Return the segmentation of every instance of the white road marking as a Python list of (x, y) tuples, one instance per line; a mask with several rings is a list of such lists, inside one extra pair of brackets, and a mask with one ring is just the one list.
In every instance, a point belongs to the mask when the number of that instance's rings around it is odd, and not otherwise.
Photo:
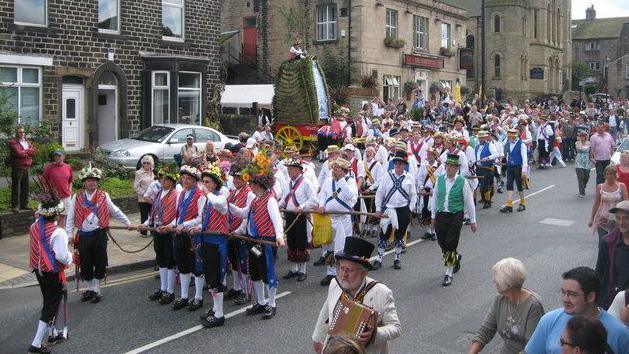
[(575, 223), (573, 222), (575, 221), (571, 220), (557, 219), (551, 218), (546, 218), (539, 222), (542, 224), (552, 225), (557, 226), (570, 226)]
[[(555, 187), (554, 183), (553, 185), (550, 185), (542, 189), (525, 196), (524, 199), (528, 199), (530, 197), (538, 194)], [(514, 205), (515, 203), (519, 204), (519, 199), (515, 199), (514, 201)], [(502, 207), (506, 206), (506, 204), (505, 204), (500, 207)]]
[[(423, 239), (417, 239), (419, 240), (412, 241), (407, 243), (406, 246), (409, 247), (421, 242), (426, 241)], [(391, 249), (393, 250), (386, 251), (384, 254), (384, 256), (390, 255), (391, 254), (395, 252), (395, 249)], [(370, 258), (370, 261), (374, 261), (377, 259), (377, 255)]]
[[(188, 335), (199, 331), (205, 328), (201, 325), (198, 325), (177, 333), (141, 347), (130, 351), (125, 354), (135, 354), (140, 353), (146, 351)], [(228, 319), (243, 313), (247, 310), (248, 306), (242, 308), (238, 310), (233, 311), (224, 315), (225, 319)], [(292, 293), (289, 291), (276, 295), (276, 299), (279, 299)]]

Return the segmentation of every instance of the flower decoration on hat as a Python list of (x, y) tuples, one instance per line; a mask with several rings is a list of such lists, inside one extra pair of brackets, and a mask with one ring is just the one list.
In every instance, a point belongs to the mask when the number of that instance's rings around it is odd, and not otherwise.
[(88, 166), (85, 167), (80, 171), (78, 176), (80, 180), (90, 179), (94, 179), (101, 180), (103, 177), (103, 173), (100, 169), (93, 167), (91, 161)]
[(287, 159), (283, 162), (286, 167), (296, 167), (303, 168), (302, 161), (301, 159), (300, 159), (291, 158)]
[(37, 196), (39, 202), (36, 214), (40, 216), (49, 217), (61, 214), (65, 209), (63, 202), (59, 201), (56, 197), (49, 193), (45, 192)]
[(271, 188), (275, 182), (273, 169), (271, 165), (271, 158), (267, 155), (265, 150), (261, 149), (258, 153), (246, 167), (241, 170), (241, 176), (244, 181), (254, 183), (259, 185), (266, 189)]
[(232, 163), (230, 161), (224, 160), (220, 160), (222, 161), (217, 161), (217, 163), (219, 166), (222, 173), (222, 176), (223, 180), (226, 180), (230, 172)]
[(222, 179), (223, 172), (220, 166), (215, 164), (209, 164), (207, 167), (201, 174), (202, 177), (207, 176), (208, 176), (214, 180), (215, 184), (217, 184), (218, 188), (220, 188), (223, 184), (223, 177)]
[(182, 165), (180, 169), (179, 174), (182, 175), (188, 175), (194, 178), (198, 181), (201, 177), (201, 174), (199, 170), (195, 167), (188, 165)]
[(175, 182), (179, 179), (180, 175), (179, 174), (179, 169), (177, 165), (175, 164), (172, 164), (168, 165), (163, 165), (163, 166), (159, 168), (157, 173), (160, 178), (168, 178)]

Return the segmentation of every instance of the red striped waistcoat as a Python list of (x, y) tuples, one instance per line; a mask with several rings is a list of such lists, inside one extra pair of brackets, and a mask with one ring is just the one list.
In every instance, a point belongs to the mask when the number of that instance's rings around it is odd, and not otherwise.
[(65, 267), (64, 265), (56, 260), (54, 251), (51, 244), (51, 237), (53, 233), (58, 227), (54, 222), (45, 222), (44, 231), (44, 243), (45, 241), (50, 252), (46, 252), (45, 246), (42, 242), (41, 231), (40, 229), (41, 225), (39, 220), (31, 225), (30, 230), (30, 266), (31, 268), (40, 272), (62, 272)]
[(228, 225), (228, 214), (223, 214), (219, 213), (216, 209), (212, 207), (209, 199), (204, 206), (202, 217), (202, 220), (206, 220), (208, 211), (210, 213), (209, 217), (209, 221), (207, 222), (207, 226), (203, 228), (203, 231), (210, 231), (211, 233), (226, 234), (229, 232)]
[[(238, 190), (231, 191), (228, 198), (228, 202), (235, 205), (240, 208), (244, 208), (246, 205), (248, 195), (250, 191), (250, 186), (246, 185)], [(243, 219), (236, 216), (229, 212), (229, 231), (232, 232), (236, 230), (241, 224)]]
[[(198, 187), (194, 190), (194, 194), (190, 202), (190, 203), (185, 211), (183, 221), (188, 221), (197, 217), (198, 213), (198, 208), (197, 204), (198, 200), (202, 195), (202, 193)], [(186, 190), (182, 190), (180, 194), (179, 199), (179, 203), (184, 203)], [(178, 220), (181, 215), (177, 215)]]
[(169, 225), (175, 218), (177, 214), (177, 193), (174, 188), (169, 190), (163, 198), (162, 197), (163, 190), (160, 191), (156, 197), (151, 210), (151, 220), (155, 223), (159, 222), (161, 226), (162, 225)]
[(275, 230), (268, 211), (268, 202), (269, 198), (274, 197), (270, 190), (268, 190), (262, 196), (254, 198), (251, 205), (250, 212), (253, 213), (253, 221), (260, 237), (275, 237)]
[[(82, 225), (86, 218), (92, 213), (96, 214), (99, 221), (99, 228), (103, 229), (109, 226), (110, 213), (106, 201), (106, 192), (97, 189), (90, 200), (86, 200), (85, 190), (79, 190), (76, 195), (75, 208), (75, 226), (77, 230), (81, 230)], [(86, 204), (90, 202), (94, 204), (91, 207)]]

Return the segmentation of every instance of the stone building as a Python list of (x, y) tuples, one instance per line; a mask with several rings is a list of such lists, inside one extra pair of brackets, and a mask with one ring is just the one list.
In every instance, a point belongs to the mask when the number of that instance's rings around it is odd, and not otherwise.
[[(570, 34), (571, 0), (485, 0), (486, 25), (485, 30), (486, 56), (485, 73), (486, 94), (501, 99), (512, 98), (521, 100), (548, 94), (559, 95), (570, 89), (571, 75), (571, 43)], [(481, 0), (443, 0), (454, 5), (467, 8), (469, 19), (466, 25), (468, 31), (466, 38), (462, 66), (467, 68), (467, 78), (470, 89), (477, 92), (481, 84), (482, 62), (481, 17)]]
[(597, 19), (593, 4), (586, 12), (586, 19), (572, 21), (572, 59), (574, 63), (587, 63), (592, 73), (585, 81), (597, 86), (597, 90), (609, 93), (612, 98), (629, 98), (629, 17), (622, 17)]
[(0, 0), (0, 90), (9, 97), (20, 115), (20, 123), (37, 124), (42, 121), (50, 122), (59, 141), (69, 151), (76, 151), (130, 135), (139, 130), (157, 123), (183, 123), (200, 124), (205, 115), (207, 98), (219, 79), (220, 63), (218, 37), (220, 33), (220, 0)]
[(465, 86), (465, 71), (459, 68), (459, 48), (465, 45), (466, 25), (468, 18), (464, 9), (441, 2), (430, 0), (257, 0), (223, 0), (222, 32), (234, 34), (226, 49), (237, 54), (230, 56), (244, 62), (253, 63), (264, 72), (275, 75), (280, 63), (288, 58), (288, 51), (295, 37), (299, 37), (310, 55), (316, 55), (320, 58), (328, 52), (351, 61), (352, 69), (349, 81), (356, 82), (365, 76), (372, 76), (376, 78), (384, 98), (402, 97), (405, 82), (417, 82), (426, 93), (433, 82), (438, 82), (452, 86), (457, 79)]

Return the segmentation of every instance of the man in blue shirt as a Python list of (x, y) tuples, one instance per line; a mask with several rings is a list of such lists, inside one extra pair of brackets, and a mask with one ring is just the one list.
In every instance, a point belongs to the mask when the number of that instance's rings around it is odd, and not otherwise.
[(629, 329), (616, 318), (597, 306), (596, 300), (602, 283), (593, 269), (586, 267), (577, 267), (562, 274), (561, 295), (563, 307), (547, 313), (540, 320), (531, 338), (525, 348), (525, 354), (536, 354), (549, 353), (558, 354), (562, 353), (562, 346), (560, 342), (560, 337), (569, 319), (575, 316), (581, 316), (599, 319), (608, 332), (607, 343), (615, 354), (629, 354)]

